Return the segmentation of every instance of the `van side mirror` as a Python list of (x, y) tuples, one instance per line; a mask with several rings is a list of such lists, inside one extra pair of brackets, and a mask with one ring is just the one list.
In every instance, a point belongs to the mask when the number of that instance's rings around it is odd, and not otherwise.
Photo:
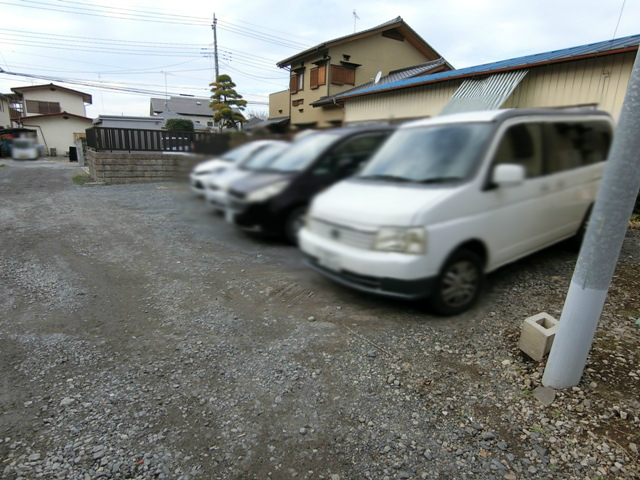
[(499, 164), (494, 168), (492, 176), (492, 182), (500, 187), (513, 186), (523, 183), (526, 177), (526, 173), (523, 166), (515, 164)]

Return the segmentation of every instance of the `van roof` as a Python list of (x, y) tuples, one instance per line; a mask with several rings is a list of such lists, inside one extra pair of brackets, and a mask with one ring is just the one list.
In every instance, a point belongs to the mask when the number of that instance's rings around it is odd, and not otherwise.
[(553, 108), (545, 109), (538, 108), (536, 109), (502, 109), (459, 113), (448, 115), (437, 116), (405, 123), (400, 128), (409, 128), (423, 126), (442, 124), (478, 122), (499, 122), (510, 118), (526, 116), (577, 117), (594, 117), (605, 118), (611, 121), (611, 116), (606, 112), (598, 110), (574, 108), (572, 109), (557, 109)]

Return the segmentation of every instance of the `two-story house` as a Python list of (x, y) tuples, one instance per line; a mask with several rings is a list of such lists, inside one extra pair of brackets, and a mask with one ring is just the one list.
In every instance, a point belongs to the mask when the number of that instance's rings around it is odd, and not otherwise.
[(440, 60), (437, 69), (431, 68), (429, 73), (453, 69), (450, 65), (400, 17), (373, 28), (322, 43), (279, 62), (278, 67), (287, 69), (291, 72), (289, 89), (270, 95), (270, 118), (290, 116), (290, 124), (297, 129), (317, 127), (322, 128), (340, 125), (343, 119), (342, 105), (336, 104), (312, 105), (325, 97), (332, 96), (395, 71)]
[(84, 136), (86, 129), (92, 127), (92, 119), (86, 117), (85, 104), (92, 104), (92, 98), (89, 94), (53, 84), (38, 85), (12, 88), (13, 94), (9, 95), (11, 103), (10, 113), (12, 123), (16, 126), (36, 130), (38, 137), (38, 143), (43, 144), (49, 155), (64, 155), (74, 143), (79, 136)]
[(11, 123), (9, 109), (9, 98), (5, 95), (0, 93), (0, 130), (6, 128), (11, 128)]
[(213, 112), (210, 107), (211, 98), (206, 98), (183, 96), (172, 96), (168, 99), (162, 98), (150, 98), (150, 115), (162, 117), (166, 119), (171, 118), (182, 118), (192, 120), (195, 130), (206, 130), (214, 127), (214, 123), (212, 118)]

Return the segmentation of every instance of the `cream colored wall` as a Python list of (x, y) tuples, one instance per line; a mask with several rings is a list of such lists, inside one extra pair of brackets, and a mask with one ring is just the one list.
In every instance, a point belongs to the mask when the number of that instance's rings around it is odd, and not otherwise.
[(634, 61), (636, 52), (626, 53), (534, 68), (529, 72), (507, 101), (503, 104), (503, 108), (556, 107), (590, 104), (595, 104), (598, 108), (609, 112), (616, 121), (619, 117)]
[(8, 102), (4, 98), (0, 98), (0, 128), (10, 128), (11, 126), (9, 107)]
[[(325, 85), (322, 85), (315, 89), (311, 89), (310, 78), (310, 69), (317, 67), (313, 62), (320, 61), (323, 57), (322, 53), (311, 57), (307, 57), (303, 63), (305, 68), (304, 73), (303, 86), (303, 90), (290, 95), (289, 105), (290, 109), (291, 124), (293, 125), (317, 122), (319, 128), (331, 126), (330, 121), (335, 120), (341, 120), (342, 116), (342, 112), (328, 112), (320, 108), (314, 108), (310, 104), (328, 95), (328, 78), (329, 80), (328, 67), (326, 70)], [(292, 101), (303, 99), (304, 103), (298, 106), (293, 106)], [(292, 69), (296, 69), (303, 65), (300, 61), (292, 65)]]
[[(501, 108), (562, 107), (595, 104), (598, 108), (609, 112), (616, 121), (619, 117), (636, 53), (627, 53), (532, 68)], [(438, 115), (462, 82), (462, 79), (445, 82), (386, 93), (359, 97), (345, 100), (345, 123), (350, 123), (374, 120), (405, 119)]]
[[(434, 59), (426, 57), (412, 46), (407, 40), (401, 41), (383, 37), (381, 32), (374, 35), (334, 47), (330, 49), (331, 63), (339, 65), (345, 55), (349, 56), (349, 62), (362, 65), (356, 69), (356, 86), (364, 84), (374, 79), (378, 71), (382, 71), (383, 76), (388, 75), (390, 71), (417, 65)], [(330, 85), (328, 95), (335, 95), (354, 87), (351, 85)]]
[(276, 118), (288, 116), (290, 115), (290, 100), (289, 89), (274, 93), (269, 95), (269, 118)]
[(436, 84), (429, 86), (419, 87), (381, 94), (364, 96), (345, 100), (345, 123), (352, 123), (376, 120), (391, 121), (401, 119), (428, 117), (438, 115), (462, 82), (460, 79)]
[(64, 155), (74, 143), (74, 133), (85, 133), (86, 129), (92, 126), (92, 120), (84, 120), (69, 116), (66, 120), (61, 116), (54, 117), (46, 117), (36, 118), (32, 120), (25, 119), (23, 124), (25, 128), (32, 128), (37, 131), (38, 137), (38, 143), (45, 144), (48, 149), (56, 148), (58, 157)]
[[(26, 111), (26, 101), (29, 100), (45, 101), (50, 102), (59, 102), (61, 110), (70, 113), (81, 116), (86, 116), (86, 111), (82, 96), (59, 90), (52, 91), (48, 89), (39, 89), (37, 90), (26, 90), (23, 94), (23, 99)], [(26, 112), (26, 116), (40, 115), (38, 113), (34, 113)]]

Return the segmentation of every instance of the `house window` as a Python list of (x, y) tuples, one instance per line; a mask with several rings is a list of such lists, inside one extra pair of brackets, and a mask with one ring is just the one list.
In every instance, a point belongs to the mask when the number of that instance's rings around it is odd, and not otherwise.
[(209, 121), (207, 123), (208, 128), (209, 127), (213, 127), (213, 122)]
[(320, 86), (326, 84), (326, 65), (322, 65), (317, 67), (310, 70), (310, 89), (316, 89)]
[(293, 73), (290, 77), (290, 90), (292, 94), (304, 90), (304, 71), (303, 70)]
[(331, 65), (330, 75), (331, 79), (331, 84), (336, 85), (355, 85), (355, 70), (356, 69), (337, 65)]
[(299, 99), (297, 100), (293, 100), (292, 102), (292, 106), (298, 106), (304, 104), (304, 99)]
[(60, 113), (61, 111), (59, 102), (50, 102), (31, 100), (26, 100), (26, 105), (27, 113), (51, 114), (56, 113)]

